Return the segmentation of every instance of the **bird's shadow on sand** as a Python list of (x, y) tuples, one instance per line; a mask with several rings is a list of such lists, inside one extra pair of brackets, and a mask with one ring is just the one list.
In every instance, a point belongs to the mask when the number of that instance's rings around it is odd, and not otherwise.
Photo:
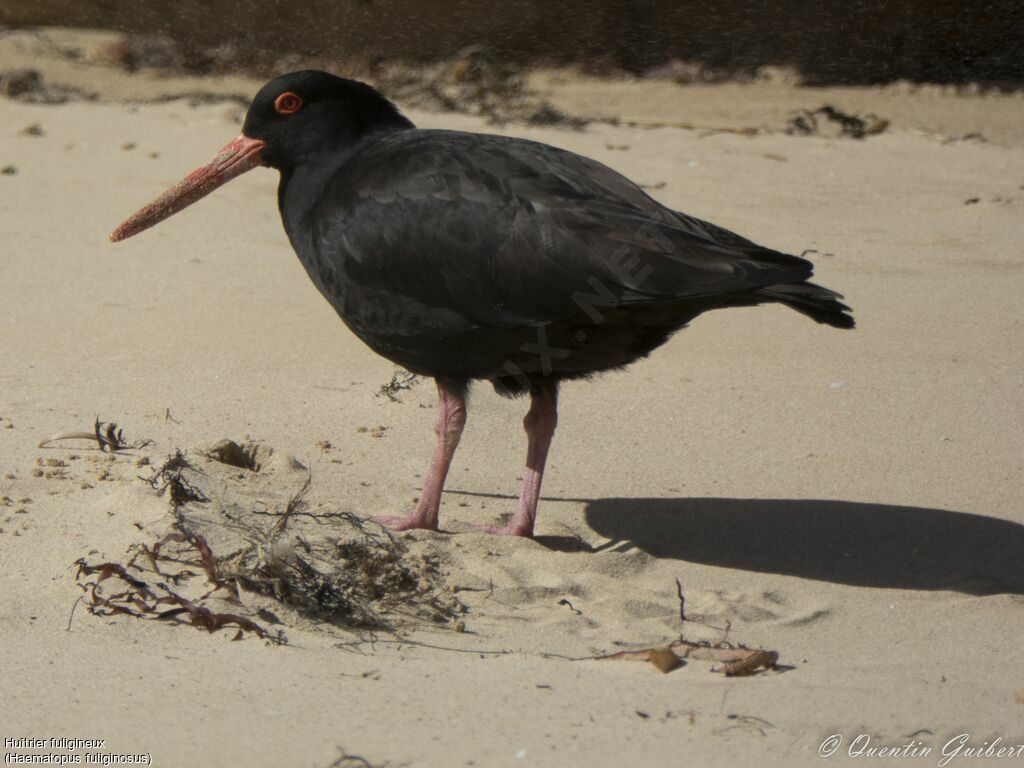
[(613, 540), (599, 549), (636, 547), (654, 556), (736, 569), (781, 574), (854, 586), (923, 590), (951, 590), (978, 595), (1005, 593), (1024, 594), (1024, 526), (1004, 520), (953, 511), (893, 505), (824, 500), (697, 498), (608, 498), (588, 502), (585, 511), (587, 523), (600, 535)]

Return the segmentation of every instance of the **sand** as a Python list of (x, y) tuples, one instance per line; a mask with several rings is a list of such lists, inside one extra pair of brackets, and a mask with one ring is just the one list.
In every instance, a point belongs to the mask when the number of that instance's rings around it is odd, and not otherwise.
[[(907, 118), (866, 141), (591, 124), (584, 130), (491, 125), (466, 115), (409, 112), (418, 125), (507, 132), (559, 145), (597, 158), (647, 186), (659, 200), (791, 253), (813, 248), (819, 281), (846, 294), (860, 327), (843, 334), (776, 306), (708, 314), (630, 371), (566, 386), (534, 542), (467, 532), (511, 509), (524, 449), (520, 423), (525, 407), (477, 386), (442, 510), (443, 533), (403, 533), (410, 551), (437, 561), (440, 581), (467, 608), (457, 624), (411, 623), (396, 633), (355, 631), (279, 609), (288, 645), (125, 616), (96, 617), (79, 604), (74, 560), (125, 562), (133, 543), (151, 543), (169, 528), (168, 500), (145, 481), (169, 454), (247, 436), (308, 467), (310, 507), (367, 515), (404, 513), (416, 495), (432, 442), (433, 386), (421, 381), (393, 402), (377, 393), (395, 369), (355, 340), (315, 291), (289, 248), (275, 209), (275, 173), (255, 171), (146, 234), (114, 246), (106, 235), (121, 220), (238, 134), (238, 108), (230, 103), (138, 103), (112, 98), (47, 106), (0, 98), (0, 165), (17, 169), (0, 176), (0, 350), (0, 590), (1, 736), (108, 740), (99, 754), (147, 753), (155, 765), (331, 766), (357, 754), (374, 766), (649, 766), (820, 765), (819, 746), (833, 733), (843, 740), (830, 762), (850, 762), (848, 744), (931, 747), (910, 764), (938, 765), (945, 743), (965, 733), (971, 746), (1024, 744), (1024, 484), (1024, 333), (1019, 306), (1024, 277), (1024, 145), (1009, 129), (996, 140), (943, 142), (934, 135), (986, 130), (989, 108), (1024, 125), (1024, 99), (906, 93), (880, 96), (875, 113), (898, 101), (902, 116), (929, 109), (928, 126)], [(778, 650), (780, 669), (744, 678), (725, 677), (713, 663), (693, 660), (665, 675), (647, 663), (572, 659), (669, 644), (680, 637)], [(82, 441), (36, 447), (55, 431), (91, 428), (96, 415), (150, 445), (109, 455)], [(99, 89), (128, 77), (96, 66), (76, 73)], [(622, 113), (658, 112), (640, 89)], [(966, 760), (961, 754), (948, 765), (1017, 764), (1021, 758)], [(61, 66), (39, 57), (33, 64), (59, 82)], [(293, 493), (302, 480), (282, 471), (278, 492)], [(685, 591), (687, 622), (681, 621), (676, 579)], [(688, 114), (681, 88), (672, 107), (672, 115)], [(750, 105), (736, 102), (731, 119), (744, 122)], [(136, 79), (158, 93), (160, 76)]]

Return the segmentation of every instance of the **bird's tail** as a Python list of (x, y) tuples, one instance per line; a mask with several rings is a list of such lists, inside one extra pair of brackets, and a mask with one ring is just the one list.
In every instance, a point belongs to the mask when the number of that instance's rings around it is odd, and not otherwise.
[(849, 329), (855, 326), (851, 308), (839, 301), (844, 296), (814, 283), (802, 282), (773, 285), (754, 291), (754, 295), (773, 301), (782, 303), (820, 323), (839, 328)]

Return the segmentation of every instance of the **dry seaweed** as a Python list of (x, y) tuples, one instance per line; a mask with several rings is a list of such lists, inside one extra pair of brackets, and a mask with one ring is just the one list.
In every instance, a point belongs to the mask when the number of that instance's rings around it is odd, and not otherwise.
[(608, 121), (613, 124), (649, 128), (676, 128), (686, 130), (695, 130), (702, 131), (704, 136), (720, 133), (731, 133), (746, 136), (754, 136), (767, 131), (766, 129), (755, 127), (741, 127), (707, 124), (688, 121), (670, 120), (630, 117), (629, 116)]
[(379, 764), (375, 765), (362, 756), (349, 754), (345, 749), (338, 747), (340, 753), (339, 757), (330, 764), (327, 768), (387, 768), (388, 764)]
[(716, 728), (713, 732), (718, 735), (735, 729), (757, 731), (762, 736), (767, 736), (766, 729), (775, 729), (778, 727), (763, 718), (750, 715), (744, 715), (733, 713), (726, 715), (726, 719), (734, 722), (735, 724), (720, 728)]
[(192, 469), (191, 465), (180, 450), (176, 450), (175, 454), (171, 456), (148, 478), (143, 478), (161, 495), (166, 491), (173, 507), (190, 502), (207, 502), (208, 498), (182, 474), (184, 469)]
[[(249, 548), (219, 561), (219, 569), (251, 590), (268, 595), (309, 614), (351, 627), (392, 629), (395, 615), (406, 613), (441, 622), (449, 621), (452, 614), (450, 601), (443, 601), (431, 590), (429, 582), (437, 570), (430, 562), (412, 563), (407, 561), (405, 548), (387, 533), (370, 530), (374, 523), (366, 523), (353, 515), (332, 515), (333, 526), (344, 524), (349, 529), (343, 537), (333, 541), (313, 541), (303, 536), (286, 536), (284, 521), (290, 518), (282, 514), (269, 532), (252, 536)], [(323, 525), (316, 514), (301, 512), (305, 517)]]
[(748, 676), (763, 670), (775, 669), (778, 659), (778, 652), (759, 649), (752, 649), (727, 643), (712, 644), (680, 640), (668, 646), (621, 652), (590, 658), (603, 660), (648, 661), (664, 672), (669, 672), (679, 664), (668, 664), (667, 653), (672, 654), (678, 660), (690, 659), (722, 662), (722, 666), (712, 669), (727, 676)]
[(40, 442), (37, 447), (43, 448), (52, 442), (71, 439), (83, 439), (94, 440), (102, 451), (108, 451), (113, 452), (128, 449), (138, 449), (150, 444), (151, 440), (145, 439), (129, 444), (124, 438), (123, 429), (118, 428), (117, 424), (113, 422), (102, 422), (97, 416), (92, 432), (82, 431), (71, 431), (58, 433)]
[(679, 613), (680, 621), (684, 623), (687, 621), (685, 613), (685, 598), (682, 584), (678, 576), (675, 580), (677, 591), (677, 597), (679, 604)]
[[(309, 470), (283, 454), (274, 454), (265, 446), (256, 446), (258, 455), (272, 456), (259, 472), (243, 473), (207, 455), (181, 455), (156, 474), (171, 488), (170, 498), (178, 532), (210, 542), (218, 579), (238, 584), (247, 591), (267, 595), (307, 615), (348, 627), (393, 629), (406, 622), (449, 623), (463, 611), (461, 604), (442, 586), (437, 562), (427, 555), (414, 555), (384, 527), (345, 511), (307, 503), (311, 482)], [(287, 497), (281, 492), (290, 486), (294, 491)]]
[(448, 60), (432, 64), (392, 62), (382, 63), (373, 70), (371, 79), (392, 98), (408, 106), (427, 110), (459, 112), (483, 116), (492, 123), (501, 124), (513, 121), (539, 125), (559, 125), (580, 129), (589, 121), (565, 115), (528, 88), (520, 69), (504, 60), (486, 46), (475, 45), (464, 49)]
[(872, 114), (858, 115), (849, 114), (830, 105), (825, 105), (815, 110), (799, 110), (787, 123), (786, 133), (792, 135), (826, 135), (831, 134), (859, 139), (884, 132), (889, 127), (889, 120)]
[(401, 369), (397, 369), (392, 376), (391, 381), (381, 386), (378, 391), (377, 396), (385, 396), (392, 402), (401, 402), (396, 394), (400, 391), (410, 389), (422, 378), (418, 375)]
[(732, 645), (727, 640), (732, 625), (727, 622), (725, 627), (717, 627), (700, 620), (686, 617), (684, 588), (679, 578), (675, 580), (679, 617), (681, 624), (694, 623), (724, 632), (722, 640), (716, 643), (686, 641), (682, 638), (670, 645), (629, 651), (624, 651), (600, 657), (589, 657), (605, 660), (647, 661), (666, 674), (681, 665), (684, 659), (692, 659), (723, 662), (721, 667), (712, 669), (728, 676), (742, 676), (754, 674), (763, 669), (775, 669), (778, 658), (777, 652)]
[[(161, 549), (170, 542), (186, 544), (194, 549), (200, 559), (191, 563), (200, 566), (205, 573), (208, 581), (216, 589), (224, 587), (226, 583), (217, 576), (216, 560), (206, 540), (200, 536), (181, 533), (169, 533), (150, 547), (139, 545), (138, 551), (128, 565), (134, 565), (135, 559), (140, 555), (145, 555), (150, 561), (155, 572), (160, 573), (158, 562), (162, 560), (175, 563), (188, 563), (179, 556), (166, 556), (161, 554)], [(185, 573), (193, 575), (190, 571)]]
[(745, 676), (754, 674), (762, 669), (776, 669), (778, 658), (778, 652), (759, 649), (752, 649), (740, 648), (746, 655), (731, 661), (727, 661), (720, 669), (726, 676)]
[[(272, 633), (250, 619), (237, 614), (213, 611), (202, 602), (214, 592), (225, 586), (216, 576), (211, 551), (202, 538), (171, 534), (149, 548), (142, 546), (126, 565), (110, 562), (90, 564), (83, 558), (76, 561), (76, 579), (84, 594), (84, 599), (90, 613), (100, 616), (122, 614), (144, 619), (180, 621), (212, 633), (229, 625), (238, 628), (234, 640), (241, 640), (247, 632), (275, 643), (286, 643), (283, 632)], [(168, 586), (167, 581), (176, 586), (197, 574), (186, 569), (171, 575), (160, 571), (157, 562), (181, 565), (194, 562), (183, 558), (190, 547), (202, 565), (213, 588), (197, 600), (189, 599)], [(166, 581), (147, 581), (129, 571), (146, 572), (136, 561), (142, 554), (152, 563), (152, 574)], [(169, 541), (186, 545), (178, 555), (165, 555), (160, 551)]]
[(96, 94), (69, 87), (52, 85), (45, 82), (42, 73), (38, 70), (26, 68), (8, 70), (0, 72), (0, 95), (10, 98), (36, 104), (61, 104), (73, 99), (78, 100), (96, 100)]
[(667, 673), (678, 667), (683, 661), (674, 653), (671, 648), (665, 647), (651, 648), (649, 660), (660, 672)]

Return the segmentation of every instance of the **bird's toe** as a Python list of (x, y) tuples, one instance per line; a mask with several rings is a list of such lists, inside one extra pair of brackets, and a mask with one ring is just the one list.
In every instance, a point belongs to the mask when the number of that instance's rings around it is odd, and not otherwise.
[(402, 516), (374, 516), (369, 519), (393, 531), (403, 531), (416, 529), (433, 530), (438, 530), (437, 523), (421, 519), (415, 515)]
[(520, 524), (514, 520), (504, 525), (474, 525), (472, 530), (497, 535), (519, 536), (526, 538), (534, 538), (533, 526)]

